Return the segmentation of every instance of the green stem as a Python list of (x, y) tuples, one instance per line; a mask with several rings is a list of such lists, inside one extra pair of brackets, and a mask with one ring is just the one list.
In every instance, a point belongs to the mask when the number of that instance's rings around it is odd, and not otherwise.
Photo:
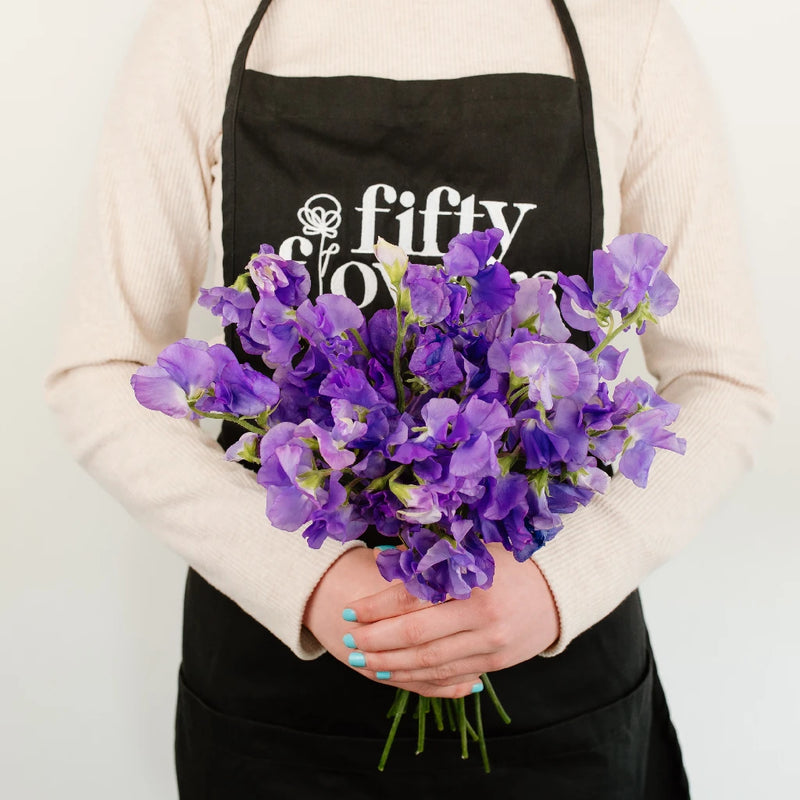
[(457, 710), (459, 731), (461, 740), (461, 755), (462, 759), (467, 759), (469, 755), (468, 751), (467, 734), (467, 727), (468, 723), (466, 718), (465, 703), (464, 698), (459, 698), (455, 700)]
[(397, 329), (397, 334), (394, 351), (393, 364), (393, 374), (395, 387), (397, 395), (397, 409), (402, 412), (405, 410), (405, 395), (401, 372), (401, 364), (402, 346), (406, 330), (406, 326), (403, 323), (401, 311), (398, 304), (396, 309)]
[(350, 331), (354, 336), (362, 352), (366, 357), (370, 358), (371, 354), (359, 332), (355, 328), (351, 328)]
[(478, 738), (478, 744), (485, 771), (488, 775), (491, 771), (486, 744), (482, 719), (481, 704), (481, 699), (480, 692), (474, 696), (475, 700), (475, 715)]
[(395, 698), (394, 696), (393, 702), (386, 715), (388, 719), (389, 718), (393, 718), (397, 711), (402, 694), (404, 690), (398, 688), (395, 693)]
[(592, 359), (596, 361), (603, 349), (607, 346), (624, 330), (633, 322), (638, 312), (638, 306), (634, 311), (624, 317), (621, 321), (620, 325), (609, 333), (606, 336), (589, 354)]
[(502, 721), (507, 724), (510, 724), (511, 719), (503, 707), (499, 700), (492, 684), (487, 674), (483, 673), (480, 677), (489, 696)]
[(452, 732), (456, 732), (457, 729), (453, 706), (456, 701), (451, 699), (444, 699), (445, 707), (448, 719), (448, 724)]
[(378, 771), (383, 771), (385, 767), (392, 746), (402, 717), (406, 708), (410, 692), (407, 690), (401, 690), (402, 695), (398, 700), (392, 725), (381, 756), (378, 767)]
[(426, 719), (430, 700), (426, 697), (420, 695), (418, 703), (418, 735), (416, 755), (421, 754), (424, 750)]
[(195, 413), (205, 418), (224, 420), (234, 422), (249, 431), (263, 436), (267, 431), (265, 429), (248, 422), (244, 419), (235, 416), (231, 414), (218, 412), (203, 412), (196, 409), (193, 402), (189, 402), (189, 406)]
[(433, 712), (437, 729), (440, 732), (444, 730), (444, 723), (442, 711), (441, 698), (431, 698), (430, 702)]
[(527, 384), (522, 386), (515, 391), (510, 396), (507, 401), (509, 405), (528, 394), (529, 388)]

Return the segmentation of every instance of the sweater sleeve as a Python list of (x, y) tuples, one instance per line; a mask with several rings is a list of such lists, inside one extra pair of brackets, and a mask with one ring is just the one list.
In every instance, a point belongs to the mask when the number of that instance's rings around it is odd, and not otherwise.
[(561, 534), (534, 556), (552, 590), (560, 614), (561, 635), (543, 656), (560, 654), (574, 638), (610, 613), (650, 572), (682, 548), (697, 532), (703, 519), (751, 464), (754, 448), (773, 410), (760, 365), (760, 343), (722, 134), (711, 93), (689, 38), (671, 4), (663, 1), (657, 5), (633, 100), (637, 123), (622, 182), (622, 231), (655, 233), (669, 248), (664, 266), (682, 292), (676, 309), (656, 325), (650, 325), (642, 339), (643, 354), (661, 395), (682, 407), (674, 430), (688, 442), (685, 456), (658, 450), (647, 489), (643, 491), (619, 475), (613, 477), (608, 492), (569, 517)]
[(146, 17), (118, 80), (105, 126), (56, 354), (45, 381), (45, 397), (76, 460), (141, 522), (156, 533), (192, 567), (303, 658), (315, 658), (324, 650), (301, 625), (306, 601), (324, 572), (345, 550), (334, 542), (312, 551), (301, 536), (274, 529), (265, 518), (265, 496), (253, 473), (225, 460), (217, 443), (195, 423), (170, 419), (138, 406), (128, 381), (137, 367), (153, 362), (162, 348), (185, 335), (189, 312), (205, 274), (209, 242), (209, 206), (213, 144), (219, 125), (212, 110), (212, 54), (204, 3), (197, 0), (156, 0)]

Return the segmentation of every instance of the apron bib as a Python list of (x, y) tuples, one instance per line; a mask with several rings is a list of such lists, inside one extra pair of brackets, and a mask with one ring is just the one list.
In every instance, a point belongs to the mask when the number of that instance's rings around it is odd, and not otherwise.
[[(544, 74), (495, 74), (443, 80), (398, 81), (369, 77), (284, 78), (245, 69), (246, 56), (271, 0), (262, 0), (243, 38), (234, 61), (223, 122), (223, 262), (225, 283), (230, 285), (264, 241), (285, 256), (306, 263), (312, 278), (311, 297), (326, 292), (345, 294), (369, 314), (392, 303), (371, 248), (379, 236), (404, 248), (416, 262), (439, 263), (450, 239), (458, 233), (498, 226), (505, 232), (497, 257), (518, 277), (559, 270), (589, 278), (592, 251), (602, 245), (602, 194), (589, 79), (579, 40), (563, 0), (552, 0), (571, 54), (576, 79)], [(395, 689), (367, 680), (328, 655), (304, 662), (232, 601), (189, 568), (184, 603), (183, 658), (180, 672), (176, 724), (176, 762), (181, 799), (229, 800), (271, 798), (407, 798), (410, 791), (440, 800), (486, 789), (513, 797), (536, 792), (549, 800), (662, 798), (676, 800), (689, 796), (679, 748), (656, 673), (638, 591), (555, 658), (536, 658), (491, 676), (513, 720), (506, 727), (484, 703), (492, 775), (484, 776), (477, 752), (465, 763), (453, 736), (429, 733), (424, 756), (415, 757), (416, 725), (402, 727), (383, 775), (375, 769), (388, 728), (386, 716)], [(263, 362), (244, 353), (230, 327), (225, 340), (241, 359), (264, 371)], [(224, 423), (219, 442), (225, 448), (239, 438), (238, 426)]]

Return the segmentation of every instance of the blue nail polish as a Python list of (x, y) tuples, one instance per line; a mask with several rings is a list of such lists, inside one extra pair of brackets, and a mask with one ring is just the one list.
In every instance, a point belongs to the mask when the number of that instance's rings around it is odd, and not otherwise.
[(391, 672), (387, 671), (380, 671), (375, 673), (378, 680), (389, 680), (391, 677)]
[(482, 682), (476, 682), (478, 683), (474, 684), (471, 690), (471, 693), (475, 694), (480, 692), (484, 690), (484, 686)]
[(345, 608), (342, 613), (342, 616), (345, 621), (352, 622), (357, 622), (357, 617), (355, 611), (349, 608)]
[(395, 545), (381, 545), (374, 548), (375, 549), (381, 551), (383, 551), (391, 549), (397, 549)]
[(356, 649), (356, 644), (354, 638), (351, 633), (346, 633), (343, 637), (343, 641), (346, 646), (351, 649)]
[(350, 665), (354, 667), (360, 668), (364, 668), (366, 665), (366, 660), (364, 654), (359, 652), (354, 652), (349, 654), (348, 660)]

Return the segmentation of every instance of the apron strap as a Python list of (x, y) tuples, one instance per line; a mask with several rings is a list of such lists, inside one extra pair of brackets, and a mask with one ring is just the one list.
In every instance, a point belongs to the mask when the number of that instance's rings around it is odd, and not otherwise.
[[(236, 237), (236, 126), (241, 88), (248, 53), (261, 22), (272, 0), (261, 0), (239, 45), (233, 62), (223, 118), (222, 157), (223, 275), (226, 283), (232, 282), (239, 271), (233, 262)], [(590, 193), (590, 246), (587, 275), (590, 287), (592, 282), (592, 251), (602, 247), (603, 227), (603, 202), (598, 150), (595, 135), (592, 96), (588, 70), (577, 32), (564, 0), (551, 0), (569, 48), (579, 95), (579, 102), (583, 125), (584, 148)]]
[(237, 239), (236, 224), (237, 177), (236, 142), (236, 124), (242, 83), (247, 58), (253, 39), (272, 0), (261, 0), (259, 5), (239, 45), (233, 62), (223, 118), (221, 151), (222, 155), (222, 214), (223, 276), (225, 285), (231, 284), (244, 266), (234, 264), (235, 243)]
[(551, 0), (558, 17), (570, 51), (574, 74), (578, 89), (583, 126), (584, 147), (590, 191), (590, 247), (588, 277), (588, 282), (591, 287), (593, 274), (592, 261), (592, 251), (601, 248), (603, 243), (603, 219), (604, 215), (601, 178), (598, 149), (595, 135), (592, 94), (587, 65), (577, 32), (564, 0)]

